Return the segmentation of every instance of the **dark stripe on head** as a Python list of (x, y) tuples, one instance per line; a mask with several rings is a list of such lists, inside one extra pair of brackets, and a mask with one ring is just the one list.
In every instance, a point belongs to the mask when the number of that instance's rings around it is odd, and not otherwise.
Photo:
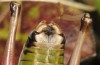
[(35, 37), (36, 34), (40, 34), (38, 32), (34, 31), (32, 31), (28, 38), (25, 46), (29, 48), (30, 47), (35, 45), (32, 43), (36, 42)]
[(64, 45), (60, 48), (63, 49), (64, 49), (65, 43), (65, 38), (64, 34), (58, 34), (63, 37), (63, 40), (61, 44), (62, 44)]

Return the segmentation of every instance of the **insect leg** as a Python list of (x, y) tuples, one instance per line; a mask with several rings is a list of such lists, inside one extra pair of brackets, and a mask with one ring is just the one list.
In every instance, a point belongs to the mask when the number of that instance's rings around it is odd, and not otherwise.
[(75, 48), (75, 50), (74, 50), (69, 63), (68, 65), (80, 65), (80, 56), (81, 50), (83, 43), (83, 42), (85, 38), (85, 37), (88, 27), (92, 21), (89, 14), (87, 12), (82, 19), (81, 22), (80, 30), (79, 35), (77, 42), (77, 44)]
[(15, 2), (11, 2), (10, 5), (10, 9), (12, 14), (11, 17), (12, 15), (10, 27), (9, 37), (7, 41), (6, 48), (5, 46), (5, 50), (2, 60), (1, 65), (15, 65), (15, 62), (14, 57), (15, 59), (14, 54), (14, 43), (16, 34), (17, 24), (18, 15), (20, 11), (19, 10), (20, 4)]

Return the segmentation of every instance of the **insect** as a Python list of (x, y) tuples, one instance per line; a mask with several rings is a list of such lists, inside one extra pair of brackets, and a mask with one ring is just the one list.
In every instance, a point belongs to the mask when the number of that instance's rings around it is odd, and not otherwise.
[(64, 36), (59, 28), (55, 23), (51, 23), (47, 25), (45, 22), (41, 22), (36, 28), (29, 36), (27, 41), (24, 47), (24, 49), (20, 58), (20, 60), (19, 65), (57, 65), (55, 64), (59, 65), (63, 65), (64, 57), (63, 58), (64, 54), (64, 45), (65, 39), (64, 41)]
[[(35, 31), (32, 31), (27, 40), (27, 41), (24, 46), (21, 54), (20, 57), (18, 65), (64, 65), (64, 51), (65, 37), (62, 32), (60, 28), (57, 24), (52, 22), (53, 23), (46, 24), (46, 22), (42, 22), (33, 30)], [(77, 45), (70, 59), (69, 58), (69, 63), (66, 65), (78, 65), (79, 61), (78, 61), (80, 56), (80, 52), (84, 39), (84, 37), (90, 23), (91, 23), (91, 19), (89, 14), (85, 14), (82, 19), (81, 24), (79, 36), (79, 38), (77, 42)], [(7, 46), (8, 52), (9, 53), (5, 53), (5, 57), (2, 63), (2, 65), (14, 65), (13, 58), (13, 53), (12, 51), (15, 51), (10, 49), (14, 48), (10, 46), (12, 42), (13, 44), (14, 42), (15, 37), (14, 39), (14, 37), (16, 28), (16, 24), (17, 24), (16, 20), (19, 12), (19, 5), (17, 3), (13, 3), (12, 1), (11, 5), (11, 9), (12, 21), (12, 26), (14, 25), (11, 30), (13, 33), (12, 35), (8, 41), (10, 44), (7, 45), (9, 46), (8, 48)], [(10, 51), (8, 50), (11, 50), (11, 52)], [(14, 23), (15, 21), (16, 23)], [(12, 59), (11, 57), (12, 55)]]

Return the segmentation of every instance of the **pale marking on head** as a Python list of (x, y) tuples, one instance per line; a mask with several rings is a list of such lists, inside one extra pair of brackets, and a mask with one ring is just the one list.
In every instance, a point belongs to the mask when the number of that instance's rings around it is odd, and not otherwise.
[[(58, 25), (54, 23), (47, 24), (44, 22), (42, 22), (37, 26), (36, 31), (40, 33), (36, 35), (35, 34), (35, 38), (37, 42), (36, 43), (42, 44), (46, 43), (46, 47), (51, 47), (49, 48), (54, 47), (57, 45), (61, 45), (62, 41), (63, 41), (63, 37), (58, 34), (61, 34), (61, 30), (60, 30)], [(46, 34), (43, 30), (47, 28), (49, 26), (51, 26), (55, 31), (55, 32), (49, 35)]]
[(35, 36), (35, 37), (37, 41), (37, 42), (42, 43), (50, 43), (61, 44), (61, 43), (63, 39), (60, 35), (55, 34), (50, 36), (45, 35), (47, 34), (42, 33)]

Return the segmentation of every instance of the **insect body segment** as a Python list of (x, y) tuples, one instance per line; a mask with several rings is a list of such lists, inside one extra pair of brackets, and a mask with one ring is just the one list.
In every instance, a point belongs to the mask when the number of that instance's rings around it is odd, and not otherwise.
[(61, 31), (58, 26), (54, 23), (46, 24), (45, 22), (41, 22), (36, 28), (29, 36), (27, 41), (23, 49), (21, 56), (20, 55), (19, 65), (64, 65), (64, 43), (61, 43), (65, 41), (64, 38), (63, 33), (62, 35)]

